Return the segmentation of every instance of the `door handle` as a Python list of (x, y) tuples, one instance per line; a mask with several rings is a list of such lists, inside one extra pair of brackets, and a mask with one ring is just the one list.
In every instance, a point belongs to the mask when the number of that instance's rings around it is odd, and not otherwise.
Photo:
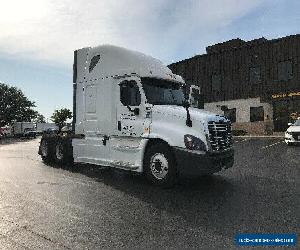
[(109, 140), (109, 136), (105, 135), (104, 136), (102, 140), (104, 146), (106, 146), (106, 141)]
[(139, 108), (137, 108), (137, 107), (132, 109), (128, 104), (127, 107), (129, 111), (134, 113), (134, 115), (137, 115), (135, 116), (139, 115)]

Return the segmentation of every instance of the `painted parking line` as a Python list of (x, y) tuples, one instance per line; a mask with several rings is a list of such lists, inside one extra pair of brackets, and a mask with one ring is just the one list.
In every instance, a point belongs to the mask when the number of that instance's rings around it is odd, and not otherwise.
[(250, 140), (250, 138), (246, 138), (246, 139), (241, 140), (237, 140), (233, 141), (236, 143), (243, 142)]
[(276, 145), (284, 142), (285, 141), (280, 141), (275, 143), (262, 147), (262, 149), (267, 149), (268, 148)]

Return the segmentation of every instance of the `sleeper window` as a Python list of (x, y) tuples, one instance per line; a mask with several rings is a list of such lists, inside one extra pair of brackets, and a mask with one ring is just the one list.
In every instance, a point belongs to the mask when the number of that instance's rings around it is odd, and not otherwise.
[(89, 68), (89, 72), (91, 72), (95, 67), (99, 61), (100, 59), (100, 55), (95, 55), (97, 56), (93, 56), (90, 63)]

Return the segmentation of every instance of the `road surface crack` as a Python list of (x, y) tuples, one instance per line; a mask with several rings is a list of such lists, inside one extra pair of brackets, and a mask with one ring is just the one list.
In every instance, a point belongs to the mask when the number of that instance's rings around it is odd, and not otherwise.
[[(6, 219), (2, 217), (1, 216), (1, 220), (8, 222), (15, 225), (17, 227), (25, 230), (29, 232), (34, 235), (39, 237), (54, 244), (60, 245), (61, 246), (66, 249), (71, 249), (63, 244), (52, 239), (43, 234), (36, 232), (31, 229), (26, 225), (21, 225), (13, 221)], [(9, 237), (5, 235), (4, 235), (2, 236)], [(1, 233), (0, 235), (2, 235)]]

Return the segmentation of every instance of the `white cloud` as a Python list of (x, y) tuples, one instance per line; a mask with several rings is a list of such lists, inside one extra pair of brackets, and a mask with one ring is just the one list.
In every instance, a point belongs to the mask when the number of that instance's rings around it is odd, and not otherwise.
[[(27, 58), (68, 65), (72, 63), (73, 51), (77, 48), (102, 44), (114, 44), (141, 51), (159, 58), (167, 62), (184, 46), (200, 44), (202, 40), (206, 40), (222, 27), (226, 27), (231, 22), (244, 15), (259, 5), (262, 0), (251, 0), (247, 1), (237, 0), (218, 0), (212, 1), (206, 0), (192, 1), (154, 0), (150, 1), (134, 0), (123, 1), (119, 0), (91, 0), (87, 1), (81, 0), (0, 0), (0, 52)], [(195, 52), (201, 49), (196, 47)]]

